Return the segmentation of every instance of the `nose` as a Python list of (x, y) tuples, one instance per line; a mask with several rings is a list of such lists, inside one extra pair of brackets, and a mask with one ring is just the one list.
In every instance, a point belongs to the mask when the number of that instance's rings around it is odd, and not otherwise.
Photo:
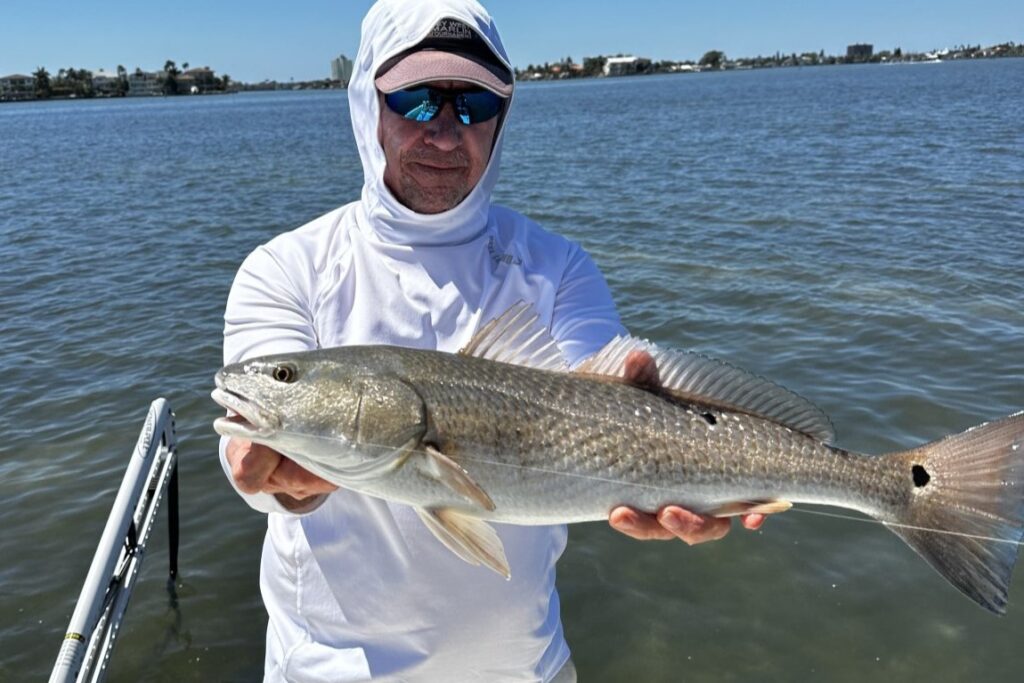
[(458, 119), (453, 101), (444, 101), (437, 117), (426, 123), (425, 138), (426, 142), (443, 151), (452, 151), (461, 145), (462, 125)]

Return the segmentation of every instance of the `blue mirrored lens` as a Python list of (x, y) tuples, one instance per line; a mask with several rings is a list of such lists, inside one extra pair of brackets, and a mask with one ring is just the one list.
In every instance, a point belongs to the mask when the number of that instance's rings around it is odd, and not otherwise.
[(490, 91), (481, 89), (467, 90), (440, 90), (428, 87), (423, 87), (393, 92), (385, 95), (385, 101), (389, 109), (408, 119), (425, 122), (431, 120), (437, 116), (446, 101), (451, 101), (457, 116), (463, 124), (469, 125), (486, 121), (496, 116), (502, 109), (503, 99)]
[(392, 111), (408, 119), (419, 121), (430, 121), (436, 116), (440, 108), (438, 104), (430, 98), (428, 90), (424, 89), (402, 90), (391, 93), (385, 95), (385, 102)]

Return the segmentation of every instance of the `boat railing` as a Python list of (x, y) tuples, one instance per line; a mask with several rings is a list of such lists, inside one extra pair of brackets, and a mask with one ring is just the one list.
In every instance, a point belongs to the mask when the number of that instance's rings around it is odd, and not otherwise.
[(145, 552), (147, 542), (165, 492), (167, 496), (170, 577), (169, 588), (173, 593), (177, 573), (178, 513), (177, 457), (174, 415), (166, 399), (158, 398), (151, 405), (95, 553), (50, 678), (50, 683), (63, 683), (72, 681), (93, 683), (104, 680), (111, 652), (123, 619)]

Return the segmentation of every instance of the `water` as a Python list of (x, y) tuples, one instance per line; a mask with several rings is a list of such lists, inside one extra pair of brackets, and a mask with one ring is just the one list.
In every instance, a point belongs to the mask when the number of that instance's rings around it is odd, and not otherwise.
[[(516, 98), (497, 199), (582, 242), (603, 269), (630, 329), (669, 346), (702, 349), (775, 379), (814, 400), (833, 418), (843, 447), (875, 453), (905, 447), (1024, 408), (1024, 126), (1024, 59), (935, 65), (811, 68), (524, 85)], [(265, 618), (256, 583), (264, 521), (232, 493), (217, 462), (208, 389), (220, 361), (221, 313), (234, 270), (254, 246), (357, 196), (362, 177), (343, 93), (287, 93), (185, 99), (59, 102), (0, 106), (0, 340), (5, 360), (0, 395), (0, 681), (45, 678), (54, 660), (94, 548), (150, 400), (165, 395), (176, 411), (180, 438), (182, 501), (181, 579), (176, 610), (165, 593), (166, 534), (162, 514), (112, 662), (111, 681), (248, 681), (260, 678)], [(566, 629), (583, 681), (772, 680), (1019, 680), (1024, 661), (1017, 642), (1024, 631), (1024, 589), (1018, 576), (1008, 617), (995, 618), (962, 598), (888, 531), (875, 525), (792, 512), (769, 520), (762, 532), (735, 531), (724, 541), (691, 549), (680, 543), (635, 543), (599, 524), (575, 526), (558, 574)]]

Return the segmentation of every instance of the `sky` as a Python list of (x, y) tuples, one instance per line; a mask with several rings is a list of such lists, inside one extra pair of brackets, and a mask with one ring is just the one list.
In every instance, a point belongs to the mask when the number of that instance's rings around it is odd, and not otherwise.
[[(571, 57), (578, 62), (585, 56), (631, 54), (656, 60), (698, 60), (708, 50), (721, 50), (729, 57), (815, 52), (843, 55), (849, 43), (872, 43), (877, 51), (899, 47), (905, 51), (924, 52), (964, 44), (1024, 43), (1024, 2), (1018, 0), (882, 0), (833, 1), (675, 0), (482, 0), (496, 22), (514, 66), (521, 68)], [(169, 58), (180, 65), (207, 66), (242, 82), (309, 80), (330, 76), (329, 61), (340, 53), (354, 58), (358, 45), (360, 24), (371, 0), (178, 0), (172, 4), (116, 0), (3, 0), (0, 9), (4, 28), (0, 46), (0, 76), (16, 73), (30, 74), (41, 66), (53, 74), (66, 67), (114, 71), (118, 65), (157, 71)]]

